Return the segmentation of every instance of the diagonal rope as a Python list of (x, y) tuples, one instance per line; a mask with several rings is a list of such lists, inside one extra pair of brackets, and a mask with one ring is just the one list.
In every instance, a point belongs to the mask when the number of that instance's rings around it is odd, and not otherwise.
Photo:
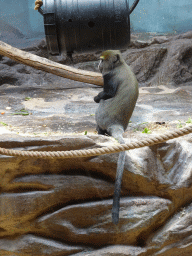
[(169, 131), (164, 134), (160, 135), (157, 135), (151, 138), (147, 138), (143, 140), (132, 142), (125, 144), (121, 144), (107, 147), (91, 149), (82, 150), (60, 151), (50, 151), (46, 152), (38, 151), (23, 151), (1, 148), (0, 149), (0, 154), (4, 155), (15, 156), (29, 157), (48, 158), (68, 158), (87, 157), (108, 154), (115, 153), (127, 150), (144, 147), (147, 146), (151, 146), (157, 144), (162, 143), (171, 139), (177, 138), (186, 135), (190, 133), (192, 133), (192, 125), (189, 126), (184, 128), (179, 129), (176, 131)]

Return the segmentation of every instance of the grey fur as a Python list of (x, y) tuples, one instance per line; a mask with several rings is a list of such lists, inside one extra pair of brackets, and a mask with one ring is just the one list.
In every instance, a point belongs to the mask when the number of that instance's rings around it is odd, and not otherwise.
[[(110, 57), (105, 59), (100, 63), (99, 68), (102, 73), (104, 80), (104, 88), (103, 92), (99, 93), (94, 99), (99, 105), (95, 115), (97, 125), (97, 129), (99, 134), (107, 134), (112, 136), (117, 139), (119, 143), (124, 144), (123, 136), (122, 136), (127, 127), (138, 97), (138, 83), (135, 76), (128, 65), (126, 64), (121, 55), (120, 51), (114, 51), (111, 50), (103, 52), (101, 56), (106, 55)], [(125, 159), (125, 152), (120, 152), (117, 165), (117, 169), (113, 202), (112, 217), (113, 223), (117, 224), (119, 220), (119, 206), (121, 187), (121, 183), (123, 174)]]

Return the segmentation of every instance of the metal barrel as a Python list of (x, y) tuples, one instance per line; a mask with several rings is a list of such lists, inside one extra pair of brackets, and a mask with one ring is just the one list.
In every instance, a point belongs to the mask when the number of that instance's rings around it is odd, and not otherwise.
[(43, 5), (44, 9), (43, 10), (45, 33), (49, 53), (53, 55), (57, 55), (65, 53), (84, 52), (89, 52), (98, 50), (115, 49), (124, 49), (129, 45), (130, 39), (130, 29), (129, 6), (129, 0), (44, 0)]

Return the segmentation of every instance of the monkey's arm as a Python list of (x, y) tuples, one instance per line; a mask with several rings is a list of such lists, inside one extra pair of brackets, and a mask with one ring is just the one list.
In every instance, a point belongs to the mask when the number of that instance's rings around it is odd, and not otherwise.
[(116, 93), (118, 87), (117, 85), (117, 81), (115, 84), (113, 80), (113, 75), (110, 73), (107, 74), (103, 76), (104, 82), (104, 87), (103, 91), (98, 94), (98, 95), (94, 97), (94, 101), (97, 103), (99, 103), (101, 99), (106, 100), (114, 97)]
[(97, 103), (99, 103), (101, 99), (105, 100), (110, 98), (114, 97), (114, 96), (103, 91), (98, 94), (98, 95), (94, 97), (94, 101)]

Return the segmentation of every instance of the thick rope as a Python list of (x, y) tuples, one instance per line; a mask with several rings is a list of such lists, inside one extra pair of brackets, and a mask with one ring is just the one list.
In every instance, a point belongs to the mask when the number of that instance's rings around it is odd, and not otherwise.
[(71, 158), (84, 157), (88, 157), (107, 154), (115, 153), (127, 150), (144, 147), (147, 146), (151, 146), (157, 144), (162, 143), (171, 139), (177, 138), (186, 135), (190, 133), (192, 133), (192, 125), (189, 126), (184, 128), (183, 128), (176, 130), (178, 131), (167, 132), (164, 134), (155, 136), (151, 138), (147, 138), (143, 140), (138, 141), (125, 144), (116, 145), (107, 147), (91, 149), (83, 150), (60, 151), (51, 151), (47, 152), (37, 151), (25, 151), (11, 150), (3, 148), (0, 148), (0, 154), (4, 155), (15, 156), (29, 157), (48, 158)]
[(35, 6), (34, 10), (38, 10), (43, 4), (42, 0), (36, 0), (35, 2)]

